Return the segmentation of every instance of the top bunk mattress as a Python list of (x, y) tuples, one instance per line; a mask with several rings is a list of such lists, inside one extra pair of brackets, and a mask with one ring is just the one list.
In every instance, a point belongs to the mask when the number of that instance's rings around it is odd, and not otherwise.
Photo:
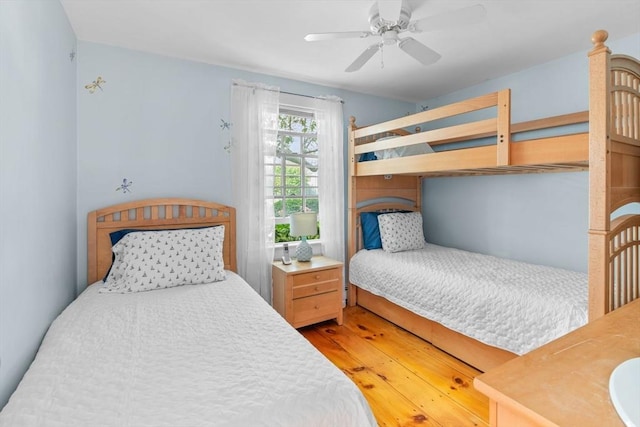
[(372, 426), (376, 423), (367, 403), (355, 384), (278, 315), (247, 283), (234, 273), (227, 271), (227, 281), (129, 294), (107, 294), (97, 292), (102, 284), (91, 285), (52, 324), (33, 363), (7, 405), (0, 414), (0, 426), (191, 426)]
[(353, 284), (446, 327), (482, 342), (520, 355), (524, 354), (587, 323), (588, 317), (588, 286), (586, 274), (555, 268), (536, 265), (434, 245), (428, 243), (424, 249), (393, 253), (388, 253), (380, 249), (358, 251), (349, 263), (349, 280)]

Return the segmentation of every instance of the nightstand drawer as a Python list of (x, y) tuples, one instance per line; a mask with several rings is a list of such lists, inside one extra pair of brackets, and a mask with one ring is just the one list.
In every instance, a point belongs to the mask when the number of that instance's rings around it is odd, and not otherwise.
[(337, 302), (337, 291), (335, 291), (317, 295), (293, 300), (293, 321), (294, 325), (317, 321), (322, 318), (328, 318), (336, 317), (337, 310), (341, 310), (341, 306)]
[(326, 281), (333, 280), (337, 280), (340, 272), (336, 269), (329, 269), (327, 270), (316, 271), (300, 274), (296, 274), (293, 278), (293, 287), (304, 285)]
[(316, 283), (312, 283), (307, 285), (293, 287), (293, 297), (294, 299), (311, 296), (328, 292), (333, 291), (337, 291), (339, 287), (339, 283), (337, 279), (333, 279), (333, 280)]

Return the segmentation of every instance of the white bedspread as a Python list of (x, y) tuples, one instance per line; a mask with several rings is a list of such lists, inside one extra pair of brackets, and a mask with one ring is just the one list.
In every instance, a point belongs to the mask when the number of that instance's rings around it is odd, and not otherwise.
[(361, 250), (352, 258), (349, 268), (350, 282), (409, 310), (484, 343), (522, 355), (585, 324), (588, 318), (588, 287), (586, 274), (525, 263), (428, 244), (425, 249), (388, 254), (382, 250)]
[(31, 426), (125, 426), (182, 427), (215, 426), (372, 426), (376, 424), (366, 400), (351, 380), (320, 353), (274, 311), (237, 275), (227, 272), (229, 278), (223, 282), (123, 295), (97, 293), (100, 284), (92, 285), (58, 317), (49, 330), (35, 360), (7, 405), (0, 414), (0, 425), (8, 427)]

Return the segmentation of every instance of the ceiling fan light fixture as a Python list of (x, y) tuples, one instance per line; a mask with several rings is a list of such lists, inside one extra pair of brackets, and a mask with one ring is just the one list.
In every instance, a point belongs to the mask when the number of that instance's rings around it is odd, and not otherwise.
[(398, 35), (397, 31), (393, 30), (390, 30), (383, 33), (382, 34), (382, 43), (385, 45), (393, 45), (397, 43), (399, 39), (398, 40)]

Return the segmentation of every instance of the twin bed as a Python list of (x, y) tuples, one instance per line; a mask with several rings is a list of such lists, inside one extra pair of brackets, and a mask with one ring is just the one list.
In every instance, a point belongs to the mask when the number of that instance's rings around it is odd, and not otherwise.
[[(235, 271), (235, 209), (214, 203), (182, 199), (155, 199), (118, 205), (92, 212), (88, 216), (88, 270), (90, 286), (52, 323), (33, 363), (0, 415), (0, 426), (172, 426), (375, 426), (376, 422), (365, 399), (353, 382), (322, 355), (269, 306)], [(205, 264), (213, 267), (203, 276), (204, 283), (173, 287), (161, 277), (171, 271), (184, 279), (194, 281), (195, 270), (202, 270)], [(124, 288), (117, 288), (122, 277), (149, 277), (162, 267), (166, 269), (153, 278), (150, 290), (137, 292), (129, 280)], [(113, 268), (106, 283), (102, 282), (112, 264), (112, 236), (129, 229), (142, 230), (172, 230), (128, 233), (120, 241)], [(205, 282), (211, 271), (223, 272), (224, 280)], [(136, 286), (147, 290), (149, 283), (142, 279)]]
[[(504, 363), (615, 309), (640, 296), (640, 215), (622, 215), (612, 220), (611, 213), (628, 204), (640, 202), (640, 64), (637, 59), (622, 55), (613, 55), (605, 45), (607, 33), (599, 30), (593, 36), (594, 49), (589, 53), (589, 111), (515, 124), (511, 123), (510, 93), (508, 89), (370, 126), (358, 127), (352, 117), (349, 132), (349, 305), (358, 304), (386, 318), (483, 371)], [(369, 246), (366, 240), (377, 232), (366, 214), (421, 210), (421, 180), (429, 177), (551, 172), (589, 170), (589, 248), (588, 275), (531, 265), (429, 245), (405, 251), (385, 248), (383, 227), (382, 245)], [(516, 133), (580, 124), (588, 122), (588, 131), (514, 142)], [(410, 213), (403, 213), (407, 217), (385, 232), (393, 239), (402, 241), (416, 233), (416, 227), (408, 227)], [(427, 144), (437, 149), (404, 157), (387, 153)], [(459, 149), (447, 149), (452, 143), (480, 140), (480, 145)], [(482, 110), (496, 113), (491, 117), (478, 120), (471, 114)], [(437, 127), (442, 120), (457, 121), (455, 125)]]

